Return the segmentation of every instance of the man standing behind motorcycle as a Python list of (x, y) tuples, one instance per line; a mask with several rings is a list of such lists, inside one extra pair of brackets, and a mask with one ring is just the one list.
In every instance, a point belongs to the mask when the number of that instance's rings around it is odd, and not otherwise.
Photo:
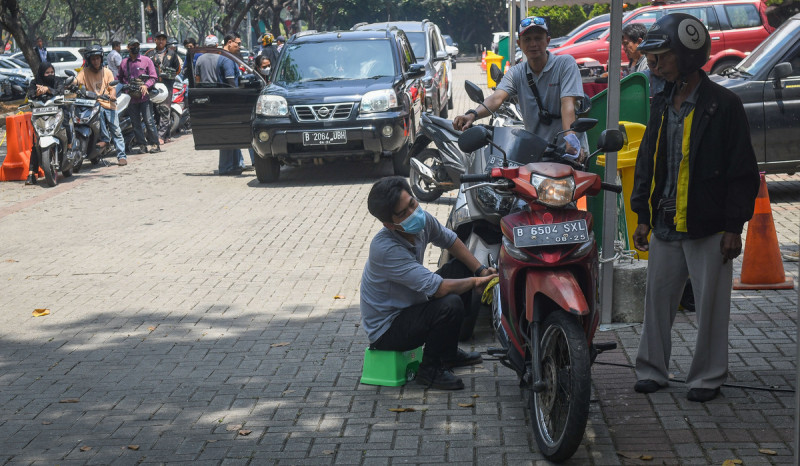
[[(494, 93), (485, 99), (482, 105), (455, 118), (452, 123), (455, 130), (463, 130), (469, 128), (475, 120), (488, 116), (499, 108), (506, 99), (517, 97), (526, 130), (539, 136), (549, 142), (560, 130), (567, 130), (576, 118), (576, 99), (584, 96), (580, 73), (574, 58), (569, 55), (554, 55), (547, 51), (550, 37), (546, 18), (533, 16), (523, 19), (520, 24), (518, 44), (527, 59), (507, 70)], [(580, 148), (589, 149), (584, 135), (581, 139), (571, 131), (564, 134), (566, 153), (578, 155)]]
[[(140, 55), (140, 42), (136, 38), (129, 40), (128, 45), (129, 56), (123, 60), (120, 66), (119, 79), (122, 83), (131, 86), (127, 92), (132, 96), (128, 107), (135, 136), (138, 144), (143, 148), (148, 148), (150, 153), (160, 152), (160, 148), (151, 105), (148, 92), (149, 88), (155, 84), (156, 71), (153, 63), (148, 57)], [(141, 74), (151, 76), (144, 80), (140, 79)], [(147, 141), (142, 131), (143, 126), (147, 132)]]
[(116, 110), (116, 89), (109, 84), (114, 80), (113, 72), (103, 66), (103, 48), (99, 45), (91, 45), (85, 53), (88, 64), (77, 74), (76, 83), (88, 90), (98, 95), (106, 94), (111, 100), (98, 99), (101, 109), (100, 127), (102, 133), (101, 140), (98, 146), (104, 147), (112, 139), (117, 152), (118, 165), (123, 166), (127, 165), (125, 150), (125, 143), (120, 129), (118, 116)]
[(701, 68), (709, 58), (711, 39), (705, 26), (693, 15), (677, 13), (661, 17), (647, 33), (638, 50), (656, 56), (658, 71), (667, 82), (663, 91), (654, 96), (648, 123), (636, 161), (631, 207), (638, 216), (638, 225), (633, 235), (634, 247), (649, 252), (646, 287), (644, 322), (635, 367), (637, 379), (634, 390), (641, 393), (652, 393), (668, 386), (671, 349), (671, 329), (687, 277), (691, 276), (695, 299), (697, 332), (694, 355), (686, 377), (688, 401), (707, 402), (717, 397), (728, 373), (728, 339), (732, 278), (732, 260), (741, 254), (743, 225), (751, 218), (759, 185), (759, 176), (746, 115), (740, 97), (710, 80)]
[[(465, 311), (465, 295), (471, 296), (473, 289), (483, 291), (487, 284), (497, 276), (496, 271), (481, 264), (451, 230), (447, 229), (434, 217), (423, 210), (412, 194), (407, 180), (402, 177), (386, 177), (373, 184), (368, 197), (368, 211), (385, 226), (373, 238), (362, 277), (360, 307), (363, 327), (367, 333), (372, 349), (391, 351), (408, 351), (424, 344), (423, 356), (416, 379), (419, 384), (443, 390), (457, 390), (465, 388), (462, 380), (454, 375), (450, 369), (479, 363), (483, 360), (478, 352), (468, 353), (458, 348), (458, 338)], [(434, 274), (423, 265), (424, 252), (429, 243), (447, 250), (455, 258)]]
[(169, 141), (170, 133), (170, 110), (172, 102), (172, 90), (176, 75), (180, 72), (181, 68), (180, 60), (176, 52), (167, 47), (168, 38), (165, 32), (160, 31), (155, 34), (155, 41), (156, 47), (148, 51), (145, 55), (152, 60), (156, 70), (158, 81), (166, 86), (167, 92), (166, 99), (159, 103), (154, 105), (154, 112), (158, 127), (159, 145)]

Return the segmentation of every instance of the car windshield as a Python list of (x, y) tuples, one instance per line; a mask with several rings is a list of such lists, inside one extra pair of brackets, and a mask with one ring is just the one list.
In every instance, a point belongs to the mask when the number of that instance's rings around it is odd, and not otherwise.
[(292, 83), (308, 81), (325, 81), (363, 79), (371, 79), (387, 76), (394, 76), (395, 72), (393, 55), (388, 40), (363, 40), (359, 41), (340, 41), (308, 42), (287, 45), (275, 79), (278, 83)]
[(776, 53), (780, 53), (779, 49), (789, 43), (793, 43), (793, 38), (796, 37), (800, 28), (800, 21), (794, 20), (790, 20), (777, 30), (757, 47), (742, 61), (735, 67), (736, 71), (742, 72), (752, 76), (758, 74), (764, 66), (768, 66), (772, 61)]
[(426, 50), (427, 50), (426, 46), (425, 33), (423, 32), (406, 32), (407, 37), (410, 43), (415, 56), (418, 61), (425, 59), (427, 55)]

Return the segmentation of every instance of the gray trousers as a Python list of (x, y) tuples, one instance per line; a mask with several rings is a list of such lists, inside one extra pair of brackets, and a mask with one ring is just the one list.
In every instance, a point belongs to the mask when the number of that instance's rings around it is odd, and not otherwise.
[(651, 379), (665, 387), (668, 383), (668, 370), (671, 351), (671, 330), (687, 277), (691, 277), (695, 297), (697, 329), (694, 355), (687, 377), (688, 388), (717, 388), (726, 380), (728, 365), (728, 335), (733, 267), (731, 261), (723, 264), (720, 249), (721, 233), (700, 239), (673, 241), (662, 241), (651, 234), (646, 289), (644, 322), (635, 365), (637, 380)]

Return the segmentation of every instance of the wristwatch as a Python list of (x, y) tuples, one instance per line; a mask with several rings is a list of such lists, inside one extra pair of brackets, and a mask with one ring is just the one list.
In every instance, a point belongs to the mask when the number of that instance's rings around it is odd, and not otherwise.
[(464, 115), (467, 116), (465, 115), (473, 114), (476, 120), (477, 119), (479, 118), (477, 111), (473, 109), (469, 109), (471, 110), (466, 111)]
[(474, 275), (475, 277), (479, 277), (482, 272), (487, 269), (487, 266), (482, 264), (474, 271)]

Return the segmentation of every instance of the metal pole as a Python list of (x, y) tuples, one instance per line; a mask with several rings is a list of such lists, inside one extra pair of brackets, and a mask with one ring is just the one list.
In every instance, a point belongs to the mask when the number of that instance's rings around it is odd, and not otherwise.
[(246, 29), (247, 33), (247, 44), (248, 50), (253, 50), (252, 43), (253, 36), (252, 25), (251, 13), (248, 9), (247, 16), (247, 25)]
[(163, 8), (162, 0), (157, 0), (157, 18), (158, 30), (160, 31), (164, 31), (164, 27)]
[[(795, 361), (796, 369), (795, 398), (795, 415), (794, 448), (795, 453), (794, 458), (794, 465), (800, 464), (800, 369), (797, 368), (800, 367), (800, 287), (798, 287), (798, 298), (796, 326), (796, 357)], [(798, 262), (798, 271), (800, 271), (800, 262)]]
[(141, 42), (144, 43), (146, 42), (146, 20), (145, 13), (144, 0), (140, 3), (141, 25)]
[(520, 20), (528, 16), (528, 0), (520, 0)]
[[(606, 129), (618, 129), (619, 125), (621, 42), (623, 0), (611, 0), (610, 33), (610, 48), (608, 66), (607, 121)], [(606, 193), (604, 197), (603, 222), (602, 255), (603, 259), (610, 259), (615, 255), (614, 244), (617, 234), (617, 207), (616, 196)], [(600, 294), (601, 304), (601, 323), (608, 323), (612, 322), (613, 290), (613, 261), (601, 262), (600, 278), (601, 290)], [(617, 175), (617, 152), (606, 153), (606, 161), (604, 179), (608, 182), (616, 183)]]
[[(510, 0), (508, 6), (509, 35), (508, 44), (508, 53), (507, 58), (509, 62), (515, 55), (515, 44), (516, 44), (514, 32), (515, 28), (515, 11), (516, 3), (512, 0)], [(501, 62), (500, 68), (502, 69), (503, 65)], [(487, 68), (487, 73), (489, 71)]]
[(176, 0), (175, 7), (176, 8), (175, 12), (176, 16), (177, 24), (176, 38), (180, 41), (183, 36), (181, 33), (181, 20), (179, 12), (179, 2)]

